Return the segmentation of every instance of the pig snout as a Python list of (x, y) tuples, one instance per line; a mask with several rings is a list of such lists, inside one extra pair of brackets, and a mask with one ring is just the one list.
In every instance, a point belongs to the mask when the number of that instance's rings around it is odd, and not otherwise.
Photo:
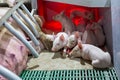
[(53, 52), (60, 50), (58, 48), (54, 47), (52, 47), (51, 51), (55, 51)]
[(53, 51), (55, 51), (55, 48), (50, 49)]

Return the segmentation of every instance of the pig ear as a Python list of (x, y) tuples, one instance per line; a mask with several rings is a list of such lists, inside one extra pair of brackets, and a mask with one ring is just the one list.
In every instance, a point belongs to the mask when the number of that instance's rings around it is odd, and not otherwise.
[(56, 35), (53, 33), (55, 32), (52, 33), (54, 39), (55, 41)]
[(80, 36), (78, 31), (76, 32), (75, 32), (74, 36), (75, 34), (75, 38), (77, 38), (77, 40)]
[(63, 41), (65, 40), (64, 35), (63, 37), (63, 33), (60, 37), (60, 40)]
[(78, 40), (78, 46), (81, 50), (82, 48), (82, 44), (80, 40)]

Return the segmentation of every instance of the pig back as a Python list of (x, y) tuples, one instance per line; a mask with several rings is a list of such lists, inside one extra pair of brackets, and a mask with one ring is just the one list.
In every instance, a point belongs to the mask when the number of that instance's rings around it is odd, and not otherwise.
[(63, 29), (64, 32), (69, 33), (69, 32), (72, 33), (74, 31), (76, 31), (76, 28), (71, 19), (66, 16), (62, 18), (64, 19), (61, 21)]
[(85, 31), (82, 36), (82, 43), (87, 44), (91, 44), (97, 46), (98, 45), (97, 42), (96, 38), (94, 34), (91, 30), (89, 30), (89, 29)]
[(102, 27), (101, 28), (100, 24), (96, 23), (94, 23), (94, 29), (95, 27), (94, 32), (95, 36), (98, 42), (98, 46), (103, 46), (105, 42), (105, 35), (104, 35)]

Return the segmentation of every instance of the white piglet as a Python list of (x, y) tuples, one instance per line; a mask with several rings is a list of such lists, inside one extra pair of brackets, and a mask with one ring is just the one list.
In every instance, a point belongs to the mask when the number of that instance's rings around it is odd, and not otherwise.
[(76, 46), (79, 38), (81, 40), (82, 33), (77, 31), (75, 32), (71, 35), (69, 36), (67, 46), (68, 48), (72, 48)]
[(63, 51), (63, 57), (67, 57), (69, 53), (77, 44), (79, 39), (81, 40), (81, 37), (82, 33), (77, 31), (73, 32), (68, 38), (68, 41), (66, 46), (65, 47)]
[(111, 63), (111, 57), (109, 53), (107, 52), (105, 52), (99, 48), (90, 44), (83, 44), (79, 41), (77, 46), (73, 48), (73, 50), (68, 54), (72, 57), (82, 57), (83, 59), (90, 60), (93, 62), (91, 63), (94, 67), (99, 68), (106, 68), (110, 67)]
[(66, 46), (66, 45), (68, 41), (68, 37), (67, 33), (63, 32), (59, 32), (56, 36), (53, 42), (52, 51), (58, 51)]

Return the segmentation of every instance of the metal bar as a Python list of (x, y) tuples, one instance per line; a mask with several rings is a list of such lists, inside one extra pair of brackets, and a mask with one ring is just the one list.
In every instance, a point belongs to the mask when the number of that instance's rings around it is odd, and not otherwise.
[(38, 57), (38, 53), (30, 44), (24, 37), (19, 34), (19, 32), (18, 32), (7, 22), (4, 23), (4, 24), (7, 29), (13, 34), (21, 41), (23, 42), (30, 51), (34, 57)]
[(0, 66), (0, 74), (9, 80), (23, 80), (21, 78), (14, 73), (9, 70), (1, 65)]
[(34, 43), (37, 47), (39, 44), (39, 42), (33, 34), (25, 24), (14, 14), (12, 14), (12, 17), (20, 26), (28, 35)]
[(31, 3), (32, 9), (38, 9), (37, 4), (37, 0), (31, 0)]
[(30, 13), (26, 7), (25, 8), (24, 4), (22, 4), (21, 7), (28, 15), (35, 23), (35, 24), (39, 26), (35, 19), (34, 18)]
[(36, 15), (36, 9), (32, 9), (31, 13), (32, 17), (35, 13)]
[(24, 13), (19, 9), (17, 9), (17, 11), (20, 15), (30, 26), (30, 28), (37, 38), (38, 36), (39, 38), (39, 34), (37, 30), (36, 30), (34, 25), (33, 25), (31, 20), (29, 19), (31, 18), (26, 17)]
[(14, 7), (9, 10), (8, 11), (0, 20), (0, 28), (6, 20), (10, 17), (13, 12), (21, 6), (21, 4), (22, 4), (27, 0), (19, 0), (21, 1), (14, 6)]
[(35, 23), (36, 21), (33, 16), (32, 16), (28, 10), (25, 6), (26, 5), (22, 4), (21, 7), (28, 15)]

